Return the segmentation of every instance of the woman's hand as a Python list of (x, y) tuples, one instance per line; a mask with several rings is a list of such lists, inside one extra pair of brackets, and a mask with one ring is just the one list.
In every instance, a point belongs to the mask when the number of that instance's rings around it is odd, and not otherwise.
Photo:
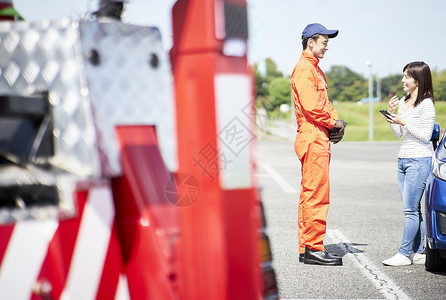
[(392, 115), (390, 116), (386, 116), (386, 120), (390, 123), (393, 124), (397, 124), (403, 126), (407, 125), (406, 124), (406, 121), (400, 116), (396, 115), (392, 113)]
[(388, 107), (387, 111), (391, 113), (392, 114), (394, 113), (396, 108), (397, 108), (399, 104), (399, 100), (397, 96), (393, 96), (389, 101), (388, 103)]

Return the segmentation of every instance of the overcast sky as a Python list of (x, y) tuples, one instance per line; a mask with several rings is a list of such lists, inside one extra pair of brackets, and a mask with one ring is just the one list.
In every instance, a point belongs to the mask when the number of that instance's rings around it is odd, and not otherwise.
[[(400, 74), (404, 65), (411, 61), (423, 60), (433, 69), (446, 70), (446, 0), (320, 0), (316, 1), (284, 0), (250, 0), (250, 11), (251, 47), (250, 55), (251, 61), (266, 57), (270, 57), (277, 63), (279, 70), (288, 76), (299, 57), (302, 49), (300, 41), (301, 32), (308, 23), (320, 22), (329, 29), (339, 29), (339, 36), (329, 41), (329, 49), (320, 65), (325, 72), (333, 65), (344, 65), (356, 72), (363, 74), (367, 73), (366, 61), (372, 61), (372, 72), (380, 76), (386, 76), (390, 74)], [(99, 0), (42, 0), (38, 1), (22, 0), (14, 0), (17, 9), (28, 21), (32, 21), (70, 17), (76, 18), (84, 13), (97, 7)], [(175, 0), (129, 0), (123, 19), (128, 23), (159, 26), (162, 33), (166, 50), (171, 47), (171, 19), (170, 10)]]

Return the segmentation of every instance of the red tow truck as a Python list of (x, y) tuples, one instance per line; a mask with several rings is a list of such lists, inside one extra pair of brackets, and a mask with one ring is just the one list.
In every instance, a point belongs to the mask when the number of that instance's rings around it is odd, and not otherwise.
[(35, 22), (5, 20), (0, 23), (0, 207), (0, 299), (279, 299), (259, 189), (256, 179), (253, 88), (253, 79), (247, 63), (248, 20), (246, 0), (178, 0), (172, 10), (174, 44), (169, 57), (164, 53), (158, 28), (120, 23), (123, 1), (102, 1), (95, 21), (64, 20)]

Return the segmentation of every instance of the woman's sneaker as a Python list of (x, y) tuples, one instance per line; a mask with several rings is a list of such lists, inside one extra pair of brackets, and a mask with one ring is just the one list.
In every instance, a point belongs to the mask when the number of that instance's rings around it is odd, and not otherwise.
[(413, 264), (425, 264), (426, 258), (426, 254), (422, 253), (412, 253), (411, 257), (410, 255), (410, 259), (411, 259)]
[(391, 266), (407, 266), (412, 264), (412, 260), (408, 257), (400, 253), (397, 253), (397, 254), (390, 258), (385, 260), (382, 262), (384, 265)]

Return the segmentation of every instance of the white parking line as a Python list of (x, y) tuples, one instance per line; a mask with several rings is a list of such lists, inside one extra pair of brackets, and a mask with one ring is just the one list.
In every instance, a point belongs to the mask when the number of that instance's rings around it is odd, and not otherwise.
[(404, 293), (402, 289), (397, 286), (394, 282), (371, 261), (362, 253), (355, 253), (354, 249), (351, 242), (338, 230), (327, 230), (326, 236), (333, 242), (341, 245), (345, 248), (343, 249), (347, 254), (345, 257), (352, 261), (361, 271), (374, 285), (383, 295), (386, 299), (405, 299), (409, 300), (411, 298)]
[(261, 163), (262, 168), (270, 175), (271, 175), (278, 185), (287, 193), (298, 193), (298, 191), (288, 184), (283, 177), (272, 168), (269, 164), (265, 163)]

